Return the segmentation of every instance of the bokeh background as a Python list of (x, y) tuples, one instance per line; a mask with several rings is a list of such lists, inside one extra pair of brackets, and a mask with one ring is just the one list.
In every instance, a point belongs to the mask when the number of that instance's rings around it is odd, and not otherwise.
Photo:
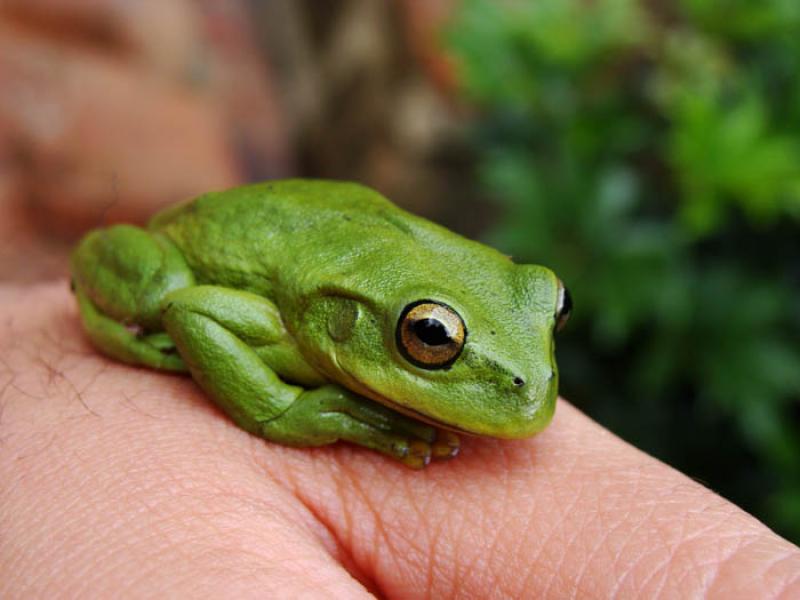
[(28, 285), (65, 275), (68, 249), (85, 229), (117, 221), (142, 223), (158, 207), (213, 189), (256, 180), (297, 175), (357, 180), (373, 186), (406, 208), (500, 248), (520, 262), (539, 262), (554, 268), (574, 293), (576, 313), (558, 342), (563, 395), (613, 431), (731, 499), (797, 543), (800, 539), (800, 5), (796, 0), (274, 0), (0, 0), (0, 281)]

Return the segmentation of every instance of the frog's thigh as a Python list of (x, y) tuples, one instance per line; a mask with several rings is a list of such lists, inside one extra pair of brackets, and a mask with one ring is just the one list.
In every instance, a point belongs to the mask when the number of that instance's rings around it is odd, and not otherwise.
[(175, 291), (163, 300), (163, 323), (195, 380), (241, 428), (262, 436), (261, 424), (284, 412), (304, 390), (281, 381), (273, 369), (263, 362), (256, 349), (273, 344), (278, 344), (284, 336), (284, 329), (276, 307), (268, 300), (250, 293), (217, 286), (202, 285)]
[(185, 371), (182, 360), (173, 352), (172, 344), (163, 332), (160, 321), (160, 300), (170, 291), (193, 285), (194, 277), (177, 248), (165, 237), (127, 224), (93, 231), (82, 240), (72, 257), (72, 278), (84, 327), (93, 344), (106, 354), (124, 362), (175, 371)]

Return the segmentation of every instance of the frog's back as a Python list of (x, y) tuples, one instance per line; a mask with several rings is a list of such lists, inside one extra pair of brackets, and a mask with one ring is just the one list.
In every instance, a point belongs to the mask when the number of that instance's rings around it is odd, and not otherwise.
[(244, 289), (270, 297), (282, 277), (314, 272), (317, 277), (324, 277), (326, 270), (340, 270), (350, 263), (381, 252), (397, 243), (407, 244), (414, 239), (413, 229), (433, 225), (398, 208), (375, 191), (355, 183), (297, 179), (254, 184), (223, 192), (210, 193), (157, 214), (150, 223), (150, 228), (164, 233), (180, 248), (199, 281)]

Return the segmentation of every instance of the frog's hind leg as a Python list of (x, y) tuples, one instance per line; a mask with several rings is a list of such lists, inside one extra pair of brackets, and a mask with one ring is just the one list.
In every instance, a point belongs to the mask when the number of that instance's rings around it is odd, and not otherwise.
[(89, 233), (81, 242), (72, 257), (72, 282), (84, 327), (92, 343), (105, 354), (123, 362), (171, 371), (187, 371), (172, 341), (161, 324), (161, 301), (165, 295), (173, 291), (194, 285), (194, 277), (177, 248), (165, 236), (128, 225), (119, 225)]
[(333, 384), (324, 384), (326, 378), (305, 373), (306, 385), (319, 386), (308, 389), (282, 381), (280, 373), (287, 374), (293, 368), (297, 376), (306, 369), (313, 370), (286, 331), (277, 306), (267, 299), (245, 291), (210, 285), (199, 285), (171, 292), (163, 301), (163, 322), (195, 380), (241, 428), (270, 440), (293, 446), (318, 446), (344, 440), (377, 450), (415, 468), (421, 468), (433, 458), (448, 458), (458, 451), (458, 440), (452, 435), (439, 435), (435, 429)]

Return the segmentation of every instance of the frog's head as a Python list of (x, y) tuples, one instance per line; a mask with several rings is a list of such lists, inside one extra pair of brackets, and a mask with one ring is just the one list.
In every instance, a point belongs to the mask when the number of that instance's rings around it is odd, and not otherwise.
[(547, 425), (554, 411), (558, 378), (554, 354), (553, 334), (568, 318), (572, 302), (566, 289), (550, 269), (531, 265), (516, 265), (498, 254), (469, 272), (444, 278), (437, 270), (423, 282), (415, 265), (386, 264), (364, 276), (317, 291), (306, 304), (298, 334), (303, 350), (317, 367), (343, 386), (421, 420), (461, 432), (504, 438), (527, 438)]

